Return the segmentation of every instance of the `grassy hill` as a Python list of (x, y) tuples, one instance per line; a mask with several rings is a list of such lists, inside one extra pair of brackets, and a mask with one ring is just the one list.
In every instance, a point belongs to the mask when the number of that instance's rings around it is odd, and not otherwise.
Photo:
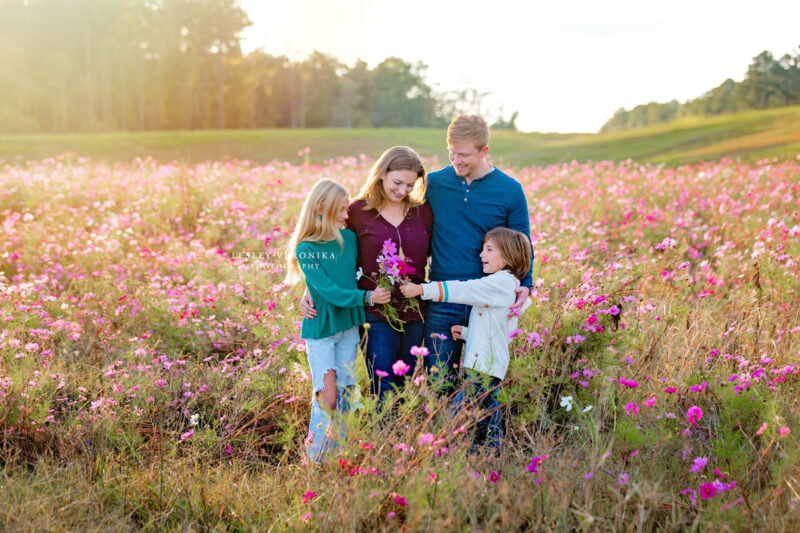
[[(262, 162), (277, 159), (298, 162), (303, 158), (297, 153), (308, 146), (310, 161), (320, 162), (335, 156), (366, 154), (374, 158), (387, 147), (398, 144), (409, 144), (425, 156), (436, 156), (446, 161), (445, 130), (427, 129), (306, 129), (287, 130), (166, 131), (162, 132), (0, 136), (0, 160), (39, 159), (69, 151), (101, 160), (122, 160), (150, 156), (163, 161), (177, 160), (185, 162), (226, 159), (247, 159)], [(510, 165), (547, 164), (573, 160), (621, 160), (630, 158), (642, 162), (680, 164), (731, 156), (750, 161), (771, 157), (792, 157), (800, 153), (800, 106), (760, 111), (752, 111), (710, 118), (694, 117), (640, 129), (606, 134), (549, 134), (494, 131), (491, 144), (492, 155)]]

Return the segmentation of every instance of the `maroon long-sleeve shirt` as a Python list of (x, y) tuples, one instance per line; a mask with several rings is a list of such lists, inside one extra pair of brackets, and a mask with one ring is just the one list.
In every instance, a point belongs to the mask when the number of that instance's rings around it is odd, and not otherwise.
[[(357, 266), (361, 268), (364, 274), (358, 282), (358, 287), (363, 290), (375, 290), (376, 284), (370, 277), (377, 279), (378, 266), (377, 261), (386, 240), (390, 239), (397, 244), (398, 252), (402, 248), (403, 253), (410, 265), (415, 269), (415, 273), (409, 276), (413, 283), (424, 283), (428, 259), (431, 250), (430, 246), (433, 228), (433, 213), (427, 202), (415, 209), (411, 209), (405, 219), (396, 227), (383, 218), (375, 209), (364, 211), (365, 201), (358, 200), (349, 205), (347, 228), (356, 233), (358, 241), (358, 255)], [(400, 313), (399, 318), (404, 321), (421, 321), (425, 311), (425, 302), (420, 302), (421, 315), (412, 311)], [(405, 300), (398, 289), (393, 289), (391, 304), (400, 310)], [(383, 318), (378, 310), (380, 306), (365, 307), (365, 311), (378, 318)]]

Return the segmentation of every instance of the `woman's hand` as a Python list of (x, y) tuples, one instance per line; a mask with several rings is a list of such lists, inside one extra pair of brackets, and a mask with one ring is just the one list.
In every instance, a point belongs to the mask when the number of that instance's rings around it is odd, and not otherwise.
[(391, 293), (387, 288), (379, 287), (372, 291), (371, 298), (372, 304), (384, 304), (388, 303), (391, 299)]
[(411, 298), (423, 295), (423, 289), (420, 284), (408, 283), (400, 287), (401, 292), (405, 298)]
[(306, 288), (300, 303), (301, 310), (303, 317), (309, 320), (314, 319), (317, 313), (314, 304), (313, 300), (310, 295)]
[(457, 341), (461, 339), (461, 334), (463, 329), (463, 325), (454, 325), (452, 326), (451, 327), (451, 333), (453, 340)]

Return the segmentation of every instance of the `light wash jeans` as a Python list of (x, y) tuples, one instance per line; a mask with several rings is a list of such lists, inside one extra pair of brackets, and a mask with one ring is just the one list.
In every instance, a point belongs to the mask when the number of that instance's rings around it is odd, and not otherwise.
[[(358, 326), (321, 339), (305, 339), (313, 388), (309, 432), (305, 442), (307, 452), (312, 462), (322, 462), (325, 452), (338, 446), (338, 441), (346, 440), (345, 416), (359, 405), (353, 405), (352, 397), (356, 383), (356, 359), (359, 340)], [(322, 408), (317, 399), (317, 393), (324, 389), (323, 376), (331, 369), (336, 370), (337, 398), (337, 406), (335, 412), (328, 412)], [(331, 437), (334, 432), (338, 432), (338, 438)], [(334, 417), (337, 423), (333, 427)]]

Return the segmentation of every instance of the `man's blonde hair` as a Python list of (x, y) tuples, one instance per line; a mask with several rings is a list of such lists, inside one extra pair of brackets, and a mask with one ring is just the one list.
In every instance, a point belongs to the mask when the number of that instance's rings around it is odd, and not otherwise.
[(513, 275), (521, 281), (527, 274), (530, 269), (531, 263), (531, 243), (530, 238), (521, 232), (504, 227), (497, 227), (487, 232), (484, 237), (482, 244), (485, 244), (489, 239), (494, 244), (507, 264), (506, 269), (510, 271)]
[(477, 115), (460, 115), (453, 120), (448, 127), (447, 136), (447, 143), (451, 146), (462, 142), (469, 141), (473, 142), (477, 149), (481, 150), (489, 144), (490, 133), (488, 124), (484, 119)]

